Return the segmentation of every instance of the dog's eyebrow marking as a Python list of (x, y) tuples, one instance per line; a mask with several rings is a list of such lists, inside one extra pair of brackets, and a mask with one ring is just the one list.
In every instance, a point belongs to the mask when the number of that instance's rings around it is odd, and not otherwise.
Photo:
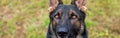
[(55, 14), (60, 13), (62, 13), (62, 9), (58, 9)]
[(68, 11), (70, 12), (69, 15), (73, 13), (74, 14), (79, 17), (77, 13), (75, 13), (77, 12), (71, 9)]
[(69, 11), (71, 15), (73, 13), (77, 15), (77, 13), (71, 9), (69, 10), (71, 11)]

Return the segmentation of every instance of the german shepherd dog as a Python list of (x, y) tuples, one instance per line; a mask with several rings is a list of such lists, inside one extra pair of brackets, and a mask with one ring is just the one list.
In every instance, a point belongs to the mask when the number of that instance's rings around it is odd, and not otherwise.
[(63, 0), (49, 0), (49, 6), (48, 10), (50, 11), (50, 16), (49, 14), (50, 21), (49, 28), (48, 26), (47, 38), (88, 38), (88, 35), (85, 24), (85, 18), (86, 16), (85, 11), (86, 9), (85, 4), (85, 0), (72, 0), (71, 5), (64, 5), (62, 1)]

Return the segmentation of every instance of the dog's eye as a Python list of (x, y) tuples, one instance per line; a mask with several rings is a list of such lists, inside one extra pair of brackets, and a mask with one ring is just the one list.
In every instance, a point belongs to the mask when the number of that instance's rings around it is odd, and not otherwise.
[(70, 18), (75, 19), (78, 17), (74, 15)]
[(59, 19), (59, 16), (57, 15), (53, 16), (57, 19)]

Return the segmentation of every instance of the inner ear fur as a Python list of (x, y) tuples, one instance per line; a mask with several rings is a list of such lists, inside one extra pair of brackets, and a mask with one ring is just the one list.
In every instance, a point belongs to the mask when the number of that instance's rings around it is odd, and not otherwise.
[(87, 8), (86, 7), (85, 0), (72, 0), (71, 4), (77, 6), (78, 9), (84, 11), (86, 11)]
[(58, 5), (63, 4), (62, 0), (49, 0), (49, 4), (48, 11), (53, 11)]

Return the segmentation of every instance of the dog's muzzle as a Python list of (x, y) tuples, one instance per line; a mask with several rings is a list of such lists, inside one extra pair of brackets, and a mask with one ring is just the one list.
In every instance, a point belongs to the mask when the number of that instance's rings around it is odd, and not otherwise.
[(67, 38), (68, 37), (68, 33), (69, 33), (68, 29), (64, 27), (60, 27), (62, 28), (57, 28), (56, 33), (57, 31), (57, 37), (60, 38)]

